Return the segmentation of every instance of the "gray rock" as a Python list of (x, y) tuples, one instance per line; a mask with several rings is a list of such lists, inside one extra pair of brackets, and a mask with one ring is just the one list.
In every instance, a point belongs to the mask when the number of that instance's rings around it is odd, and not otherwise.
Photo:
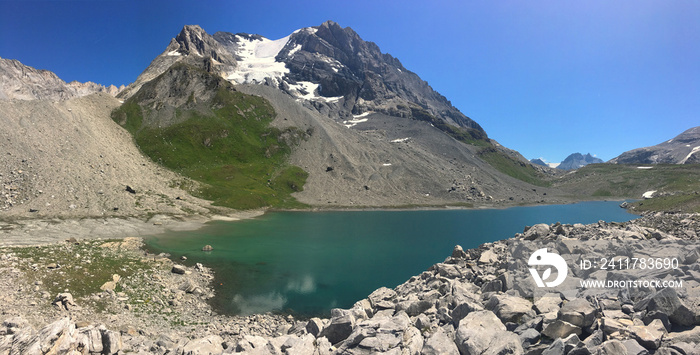
[(456, 245), (453, 250), (452, 254), (451, 255), (452, 258), (461, 259), (466, 259), (467, 255), (464, 251), (462, 247), (460, 245)]
[(355, 324), (355, 320), (350, 311), (339, 309), (333, 309), (331, 312), (332, 317), (329, 325), (322, 330), (319, 336), (327, 338), (332, 344), (336, 344), (346, 339), (353, 331)]
[(629, 340), (622, 341), (622, 343), (626, 349), (627, 353), (627, 355), (648, 355), (649, 351), (643, 347), (636, 341), (632, 339), (627, 339)]
[(533, 240), (544, 237), (548, 235), (550, 231), (550, 229), (549, 225), (542, 223), (541, 224), (537, 224), (531, 227), (526, 231), (524, 233), (524, 239), (527, 240)]
[(385, 287), (381, 287), (370, 294), (368, 298), (372, 306), (376, 311), (382, 309), (388, 309), (396, 307), (394, 301), (397, 295), (395, 291), (391, 289)]
[(447, 334), (442, 328), (438, 328), (436, 331), (425, 340), (424, 345), (421, 351), (421, 354), (428, 355), (458, 355), (459, 351), (454, 341)]
[(586, 300), (582, 298), (576, 298), (562, 306), (558, 314), (558, 318), (579, 327), (587, 327), (593, 324), (596, 316), (596, 309)]
[(547, 293), (536, 300), (534, 304), (534, 308), (538, 314), (542, 314), (559, 311), (562, 303), (561, 295), (554, 293)]
[(624, 345), (620, 341), (616, 340), (609, 340), (600, 345), (600, 346), (595, 353), (597, 355), (622, 355), (627, 354), (627, 350)]
[(78, 330), (76, 337), (76, 341), (79, 347), (86, 349), (89, 353), (100, 353), (103, 351), (103, 347), (102, 332), (98, 329), (94, 327), (86, 327)]
[(110, 354), (108, 355), (116, 354), (122, 349), (123, 345), (121, 336), (119, 332), (104, 329), (101, 331), (102, 335), (103, 354)]
[(565, 355), (565, 347), (564, 343), (562, 339), (556, 339), (547, 349), (542, 352), (542, 355)]
[(529, 320), (535, 317), (535, 313), (532, 307), (532, 303), (524, 298), (502, 294), (496, 294), (491, 296), (485, 308), (494, 312), (503, 323), (510, 322), (521, 323)]
[(172, 273), (183, 275), (186, 273), (186, 269), (184, 266), (175, 264), (177, 265), (173, 265), (173, 266), (171, 270)]
[(307, 332), (315, 337), (316, 337), (322, 332), (323, 328), (323, 322), (320, 318), (314, 317), (309, 320), (306, 325), (305, 328)]
[(540, 333), (536, 330), (531, 328), (524, 331), (519, 335), (524, 348), (525, 347), (534, 344), (536, 344), (540, 339)]
[(635, 304), (635, 310), (647, 310), (647, 312), (659, 312), (667, 315), (671, 323), (682, 326), (686, 326), (695, 325), (696, 317), (693, 311), (686, 306), (673, 288), (665, 288), (651, 295)]
[(666, 330), (661, 320), (656, 319), (646, 326), (635, 326), (631, 327), (630, 332), (633, 338), (641, 345), (648, 349), (653, 350), (657, 349), (660, 345), (663, 338), (666, 333)]
[(68, 293), (59, 293), (53, 300), (52, 304), (57, 306), (66, 310), (76, 310), (80, 308), (74, 301), (72, 294)]
[(524, 354), (519, 337), (515, 334), (507, 331), (505, 326), (492, 311), (485, 310), (473, 312), (467, 315), (459, 323), (456, 335), (456, 344), (461, 354), (470, 355), (483, 354), (487, 351), (494, 354)]
[(564, 338), (572, 334), (581, 335), (582, 329), (579, 327), (565, 321), (558, 319), (545, 327), (542, 333), (550, 338), (555, 339), (560, 338)]

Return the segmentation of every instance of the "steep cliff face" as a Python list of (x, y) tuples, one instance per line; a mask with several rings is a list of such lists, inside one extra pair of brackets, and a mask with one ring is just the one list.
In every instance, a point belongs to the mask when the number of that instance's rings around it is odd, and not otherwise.
[(53, 72), (46, 70), (40, 70), (27, 66), (16, 60), (6, 59), (0, 58), (0, 100), (45, 100), (60, 101), (83, 96), (95, 93), (102, 92), (115, 96), (121, 90), (113, 85), (108, 87), (98, 84), (90, 82), (82, 83), (76, 81), (67, 83), (61, 79)]
[(631, 150), (623, 153), (610, 161), (611, 163), (626, 164), (695, 164), (700, 163), (700, 126), (687, 130), (675, 137), (658, 145)]

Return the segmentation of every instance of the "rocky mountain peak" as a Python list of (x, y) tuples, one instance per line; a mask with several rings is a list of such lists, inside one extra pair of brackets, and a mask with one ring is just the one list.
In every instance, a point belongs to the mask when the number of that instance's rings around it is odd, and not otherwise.
[(61, 101), (100, 92), (104, 92), (114, 96), (122, 89), (114, 86), (106, 87), (102, 85), (91, 82), (82, 83), (75, 81), (67, 83), (61, 79), (54, 73), (48, 70), (40, 70), (23, 64), (17, 60), (0, 58), (0, 100), (44, 100)]
[(589, 153), (585, 155), (578, 153), (573, 153), (561, 162), (557, 167), (558, 169), (565, 170), (571, 170), (580, 168), (589, 164), (603, 163), (603, 160), (595, 157)]
[(700, 163), (700, 132), (700, 126), (688, 129), (677, 136), (671, 139), (654, 146), (634, 149), (623, 153), (610, 161), (611, 163), (626, 164), (695, 164)]

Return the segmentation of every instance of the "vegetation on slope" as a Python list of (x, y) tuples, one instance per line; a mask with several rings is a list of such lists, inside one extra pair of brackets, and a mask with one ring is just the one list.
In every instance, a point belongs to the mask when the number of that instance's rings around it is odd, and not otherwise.
[(173, 118), (167, 120), (169, 125), (149, 124), (149, 117), (156, 117), (166, 111), (167, 102), (153, 103), (149, 101), (158, 96), (157, 89), (158, 80), (166, 80), (165, 73), (145, 86), (111, 115), (114, 120), (132, 133), (139, 148), (154, 161), (185, 176), (202, 183), (202, 187), (191, 192), (197, 196), (214, 201), (218, 205), (239, 209), (250, 209), (268, 206), (283, 207), (301, 207), (299, 203), (290, 195), (294, 192), (301, 191), (308, 175), (301, 168), (287, 164), (286, 159), (293, 145), (305, 138), (305, 133), (295, 129), (280, 130), (269, 125), (275, 114), (270, 104), (262, 98), (237, 92), (223, 79), (219, 80), (202, 70), (181, 64), (170, 70), (182, 70), (196, 73), (196, 77), (187, 73), (188, 80), (199, 80), (201, 76), (205, 78), (206, 90), (216, 90), (210, 101), (197, 103), (195, 92), (183, 93), (188, 96), (186, 104), (175, 108)]
[(592, 164), (581, 168), (562, 177), (555, 183), (555, 187), (559, 187), (575, 196), (585, 196), (619, 198), (641, 198), (643, 193), (653, 190), (657, 191), (654, 198), (636, 202), (631, 206), (637, 211), (673, 211), (700, 212), (700, 197), (697, 193), (700, 189), (700, 165), (695, 164), (677, 165), (654, 165), (647, 169), (640, 169), (638, 165), (608, 164)]

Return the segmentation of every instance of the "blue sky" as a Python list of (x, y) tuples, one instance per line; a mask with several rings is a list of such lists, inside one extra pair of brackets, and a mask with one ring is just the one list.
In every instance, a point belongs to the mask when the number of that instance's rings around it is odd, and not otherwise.
[(318, 25), (329, 19), (354, 29), (363, 39), (377, 43), (383, 52), (392, 54), (452, 102), (458, 109), (482, 125), (490, 137), (530, 158), (541, 157), (556, 163), (572, 152), (591, 153), (607, 161), (626, 150), (660, 143), (700, 123), (700, 1), (613, 1), (605, 0), (567, 1), (297, 1), (32, 1), (0, 1), (0, 57), (20, 60), (24, 64), (56, 72), (62, 79), (121, 85), (131, 83), (178, 33), (184, 24), (198, 24), (211, 34), (217, 31), (256, 33), (272, 39), (282, 38), (298, 28)]

